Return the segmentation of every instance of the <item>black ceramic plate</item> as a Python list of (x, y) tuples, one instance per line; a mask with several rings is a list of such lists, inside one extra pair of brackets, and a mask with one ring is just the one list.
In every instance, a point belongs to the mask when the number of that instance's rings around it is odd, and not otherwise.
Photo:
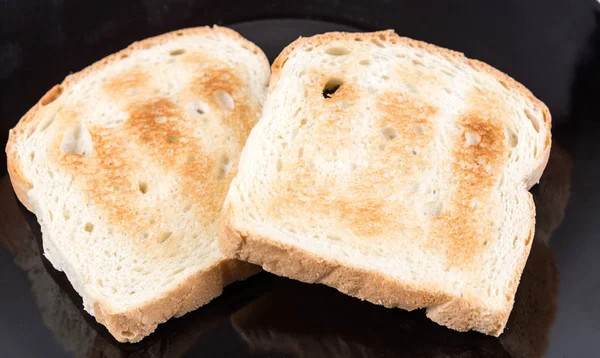
[(229, 25), (264, 49), (271, 61), (294, 38), (333, 30), (360, 31), (393, 28), (400, 34), (457, 50), (493, 65), (523, 83), (551, 108), (554, 142), (549, 163), (539, 185), (532, 189), (537, 207), (536, 235), (505, 333), (500, 338), (451, 331), (427, 320), (423, 311), (390, 310), (351, 298), (325, 286), (303, 284), (264, 273), (226, 288), (223, 295), (205, 307), (160, 326), (155, 333), (137, 344), (119, 344), (81, 308), (81, 300), (61, 273), (56, 272), (39, 254), (40, 234), (36, 219), (18, 204), (6, 175), (5, 155), (0, 158), (0, 357), (105, 357), (122, 356), (181, 357), (483, 357), (595, 357), (600, 334), (600, 194), (596, 186), (600, 183), (600, 33), (598, 9), (593, 0), (403, 1), (380, 0), (248, 1), (239, 0), (203, 1), (184, 0), (92, 1), (57, 0), (43, 1), (3, 0), (0, 4), (0, 143), (5, 143), (9, 130), (46, 90), (69, 74), (139, 39), (179, 28), (215, 23)]

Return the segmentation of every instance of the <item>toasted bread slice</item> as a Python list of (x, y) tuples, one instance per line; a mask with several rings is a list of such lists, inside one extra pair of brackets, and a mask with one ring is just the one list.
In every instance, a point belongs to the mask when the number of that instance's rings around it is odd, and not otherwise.
[(180, 316), (208, 302), (221, 293), (224, 285), (252, 274), (257, 270), (254, 266), (225, 258), (217, 248), (218, 219), (229, 184), (237, 169), (238, 157), (250, 130), (258, 119), (270, 72), (267, 59), (260, 49), (230, 29), (203, 27), (178, 31), (141, 41), (70, 76), (47, 93), (21, 120), (11, 132), (7, 148), (9, 174), (17, 196), (26, 207), (37, 215), (43, 233), (44, 253), (56, 269), (64, 271), (75, 289), (83, 296), (84, 307), (121, 342), (135, 342), (154, 331), (157, 325), (174, 316)]
[(347, 294), (382, 305), (407, 309), (427, 308), (428, 318), (458, 331), (474, 330), (498, 336), (505, 327), (534, 233), (535, 207), (528, 189), (538, 181), (547, 162), (551, 144), (549, 109), (519, 83), (487, 65), (442, 48), (397, 36), (392, 30), (365, 34), (329, 33), (295, 41), (282, 52), (273, 65), (270, 87), (260, 123), (254, 128), (243, 151), (238, 172), (227, 195), (219, 246), (227, 256), (255, 263), (276, 274), (308, 282), (327, 284)]

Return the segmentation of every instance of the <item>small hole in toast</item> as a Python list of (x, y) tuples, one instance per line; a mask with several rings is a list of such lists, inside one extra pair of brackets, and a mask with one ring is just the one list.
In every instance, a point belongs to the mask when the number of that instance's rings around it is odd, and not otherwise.
[(423, 66), (424, 64), (423, 62), (419, 61), (420, 60), (413, 59), (412, 62), (415, 66)]
[(407, 145), (406, 150), (413, 155), (417, 155), (418, 153), (417, 149), (413, 146), (408, 146)]
[(455, 77), (454, 73), (451, 72), (451, 71), (444, 69), (441, 70), (442, 72), (443, 73), (450, 77)]
[(371, 42), (377, 46), (378, 47), (383, 48), (384, 46), (383, 44), (379, 39), (375, 38), (370, 40), (372, 41)]
[(439, 201), (434, 202), (425, 204), (424, 209), (424, 214), (427, 216), (432, 217), (439, 216), (441, 213), (443, 209), (443, 202)]
[(169, 52), (169, 55), (173, 56), (177, 56), (181, 55), (185, 53), (185, 50), (183, 49), (175, 49), (177, 50), (173, 50)]
[(91, 134), (83, 124), (78, 123), (67, 130), (63, 136), (60, 148), (63, 153), (75, 154), (77, 155), (90, 156), (92, 152), (93, 148), (93, 144)]
[(368, 65), (370, 64), (370, 60), (368, 59), (364, 59), (360, 61), (359, 64), (362, 65)]
[(49, 91), (44, 95), (40, 101), (41, 106), (46, 106), (54, 101), (62, 94), (63, 90), (62, 86), (60, 85), (56, 85)]
[(217, 90), (214, 94), (219, 104), (223, 107), (229, 110), (233, 110), (234, 108), (234, 101), (232, 97), (228, 92), (221, 90)]
[[(121, 125), (125, 122), (126, 118), (120, 117), (122, 118), (114, 118), (109, 120), (103, 124), (103, 127), (106, 128), (114, 128)], [(159, 122), (157, 118), (157, 122)]]
[(465, 132), (465, 139), (466, 145), (470, 146), (478, 144), (481, 140), (481, 138), (479, 134), (475, 132), (474, 132), (469, 131)]
[(539, 132), (540, 128), (539, 127), (538, 119), (527, 109), (524, 109), (524, 112), (526, 116), (531, 122), (532, 125), (536, 132)]
[(145, 182), (140, 182), (139, 185), (139, 190), (142, 194), (146, 194), (148, 190), (148, 184)]
[(185, 267), (181, 267), (177, 269), (171, 273), (171, 276), (174, 276), (184, 271), (185, 269)]
[(56, 113), (54, 113), (54, 114), (44, 120), (39, 126), (39, 130), (40, 132), (44, 132), (54, 121), (56, 117)]
[(300, 106), (299, 108), (297, 108), (293, 116), (293, 117), (297, 117), (300, 112), (302, 109)]
[(35, 132), (36, 126), (29, 125), (26, 130), (26, 138), (28, 138)]
[(162, 232), (164, 233), (160, 233), (157, 237), (157, 241), (158, 243), (162, 243), (164, 242), (172, 236), (172, 232)]
[(410, 83), (405, 83), (405, 85), (410, 92), (414, 94), (419, 94), (420, 92), (420, 91), (414, 84)]
[[(122, 330), (121, 335), (127, 338), (133, 338), (134, 336), (134, 334), (132, 332), (128, 331), (123, 331)], [(132, 294), (136, 292), (132, 291)]]
[(218, 165), (216, 177), (217, 180), (221, 180), (225, 178), (231, 169), (232, 164), (230, 159), (227, 154), (223, 154), (219, 157), (218, 164)]
[(208, 114), (210, 111), (210, 107), (205, 103), (201, 101), (196, 101), (198, 102), (195, 102), (191, 105), (192, 113), (195, 113), (201, 115)]
[(276, 165), (276, 169), (279, 173), (282, 169), (282, 161), (280, 157), (277, 161)]
[(333, 56), (342, 56), (346, 55), (350, 53), (350, 50), (344, 47), (330, 47), (324, 52), (327, 54)]
[(418, 124), (414, 126), (413, 129), (416, 134), (423, 134), (424, 132), (424, 127), (422, 125), (418, 125)]
[(515, 148), (517, 146), (518, 142), (518, 137), (516, 133), (510, 128), (508, 127), (506, 127), (504, 128), (505, 132), (505, 137), (508, 143), (511, 148)]
[(168, 135), (166, 139), (167, 143), (175, 143), (179, 140), (179, 136), (173, 135)]
[(84, 227), (85, 231), (91, 233), (94, 229), (94, 225), (92, 223), (88, 222), (87, 222)]
[(337, 78), (332, 78), (328, 80), (328, 81), (323, 88), (323, 89), (322, 93), (324, 98), (331, 98), (334, 93), (342, 86), (343, 82), (341, 79)]
[(35, 157), (35, 153), (33, 152), (31, 152), (30, 155), (30, 160), (33, 161)]
[(97, 280), (97, 285), (100, 287), (104, 287), (103, 281), (100, 279)]
[(391, 127), (386, 127), (382, 129), (382, 133), (385, 139), (388, 140), (392, 140), (397, 137), (397, 133), (395, 129)]

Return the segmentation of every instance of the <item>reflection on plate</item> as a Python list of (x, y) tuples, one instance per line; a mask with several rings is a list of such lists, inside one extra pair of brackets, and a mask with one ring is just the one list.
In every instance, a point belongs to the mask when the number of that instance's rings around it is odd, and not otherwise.
[(199, 337), (217, 322), (231, 316), (231, 322), (250, 348), (271, 355), (292, 355), (298, 357), (383, 357), (414, 356), (541, 357), (547, 348), (550, 328), (556, 312), (558, 291), (558, 275), (553, 252), (547, 245), (552, 231), (560, 224), (569, 195), (571, 163), (567, 153), (554, 144), (548, 166), (539, 185), (532, 189), (537, 209), (536, 237), (516, 296), (515, 304), (504, 334), (499, 339), (472, 332), (462, 333), (452, 331), (427, 320), (422, 312), (410, 312), (373, 305), (344, 295), (326, 286), (306, 284), (265, 274), (227, 287), (223, 295), (205, 307), (159, 326), (156, 332), (138, 344), (120, 344), (82, 308), (81, 299), (62, 274), (41, 257), (38, 245), (41, 239), (35, 217), (18, 204), (7, 177), (0, 178), (0, 241), (13, 255), (16, 263), (27, 273), (35, 299), (44, 322), (64, 348), (78, 357), (147, 356), (159, 357), (184, 355)]

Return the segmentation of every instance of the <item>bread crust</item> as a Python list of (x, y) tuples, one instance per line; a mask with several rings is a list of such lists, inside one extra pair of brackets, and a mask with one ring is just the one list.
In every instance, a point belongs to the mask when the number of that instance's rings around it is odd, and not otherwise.
[(483, 311), (476, 298), (467, 296), (453, 297), (433, 287), (414, 287), (393, 279), (377, 271), (369, 271), (324, 258), (296, 247), (273, 242), (259, 235), (245, 232), (240, 232), (224, 221), (219, 234), (219, 247), (225, 256), (259, 265), (266, 271), (308, 283), (321, 283), (337, 289), (341, 292), (351, 296), (390, 308), (401, 308), (407, 310), (426, 308), (428, 318), (449, 328), (459, 331), (475, 330), (489, 335), (498, 336), (502, 333), (514, 304), (514, 294), (518, 286), (521, 274), (528, 257), (534, 231), (532, 227), (524, 253), (519, 259), (519, 269), (511, 281), (510, 290), (512, 298), (501, 311)]
[(171, 290), (147, 302), (143, 306), (121, 311), (118, 307), (113, 307), (109, 302), (99, 299), (94, 305), (94, 315), (98, 322), (106, 326), (110, 333), (120, 342), (137, 342), (154, 331), (159, 324), (165, 322), (172, 317), (179, 317), (204, 305), (220, 295), (224, 287), (236, 281), (243, 280), (259, 272), (261, 268), (248, 263), (235, 260), (223, 260), (205, 270), (194, 273)]
[[(506, 303), (500, 308), (488, 308), (475, 297), (462, 296), (452, 297), (428, 287), (409, 287), (404, 283), (396, 281), (380, 272), (367, 271), (339, 262), (317, 256), (310, 252), (276, 242), (260, 235), (250, 229), (241, 231), (232, 223), (234, 218), (226, 216), (234, 210), (226, 211), (221, 230), (219, 244), (222, 252), (229, 257), (244, 260), (261, 265), (264, 269), (273, 273), (311, 283), (322, 283), (333, 287), (349, 295), (388, 307), (398, 307), (406, 309), (427, 308), (427, 316), (435, 322), (459, 331), (474, 330), (495, 336), (501, 335), (513, 306), (515, 293), (524, 267), (531, 248), (535, 227), (535, 208), (531, 194), (527, 193), (527, 201), (530, 226), (520, 257), (516, 257), (516, 267), (506, 292)], [(525, 87), (507, 75), (484, 63), (466, 58), (463, 54), (422, 42), (398, 36), (391, 30), (372, 33), (328, 33), (308, 38), (300, 38), (288, 46), (278, 57), (273, 64), (269, 92), (273, 91), (278, 84), (281, 71), (286, 64), (291, 53), (301, 48), (308, 48), (321, 45), (335, 40), (358, 41), (371, 41), (405, 45), (421, 49), (445, 58), (454, 63), (466, 64), (477, 71), (489, 74), (495, 78), (506, 88), (533, 103), (543, 114), (543, 125), (539, 125), (541, 134), (545, 139), (544, 145), (538, 153), (530, 172), (522, 178), (524, 189), (528, 189), (538, 182), (548, 161), (551, 143), (551, 118), (548, 108)]]
[[(93, 304), (95, 319), (106, 327), (119, 342), (137, 342), (154, 331), (158, 324), (164, 322), (174, 316), (178, 317), (203, 305), (221, 294), (223, 287), (235, 281), (244, 279), (258, 272), (259, 268), (247, 263), (225, 259), (220, 262), (202, 271), (193, 273), (172, 289), (134, 309), (123, 310), (112, 306), (106, 301), (99, 298)], [(66, 77), (62, 83), (54, 86), (23, 116), (14, 128), (9, 131), (9, 137), (6, 148), (8, 173), (14, 190), (18, 198), (29, 211), (35, 213), (35, 205), (31, 201), (27, 192), (34, 186), (23, 173), (23, 165), (17, 153), (17, 143), (27, 135), (27, 129), (41, 120), (40, 111), (59, 97), (64, 91), (93, 73), (112, 63), (120, 61), (136, 51), (149, 48), (166, 43), (179, 37), (205, 33), (221, 33), (242, 43), (243, 47), (249, 50), (262, 59), (266, 67), (269, 62), (262, 50), (233, 30), (215, 25), (183, 29), (135, 42), (126, 48), (100, 60), (80, 71)]]

